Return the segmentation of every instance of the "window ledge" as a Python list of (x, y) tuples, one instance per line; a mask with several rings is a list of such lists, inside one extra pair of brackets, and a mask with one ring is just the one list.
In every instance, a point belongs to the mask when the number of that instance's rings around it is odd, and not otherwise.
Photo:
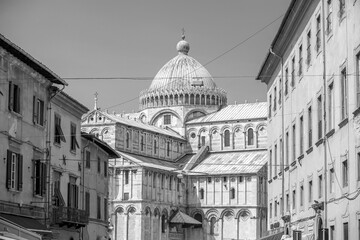
[(18, 118), (22, 119), (23, 117), (21, 114), (11, 110), (9, 110), (10, 113)]
[(13, 193), (14, 194), (18, 194), (22, 191), (15, 189), (10, 189), (12, 188), (8, 189), (8, 191)]
[(69, 152), (74, 155), (76, 155), (76, 150), (70, 150)]
[(360, 107), (358, 107), (353, 113), (353, 114), (355, 118), (358, 114), (359, 116), (360, 111)]
[(313, 151), (313, 146), (311, 146), (307, 151), (306, 149), (306, 153), (309, 154)]
[(338, 125), (340, 128), (344, 127), (348, 122), (348, 117), (347, 117), (341, 121)]
[(304, 154), (302, 154), (298, 157), (298, 161), (302, 160), (304, 158)]
[(296, 165), (296, 161), (294, 161), (291, 163), (291, 167), (295, 166)]
[(334, 128), (331, 130), (327, 133), (326, 132), (326, 137), (329, 138), (335, 133), (335, 129)]
[(323, 138), (320, 138), (315, 144), (317, 147), (323, 143)]
[(289, 170), (289, 166), (288, 166), (284, 168), (284, 171), (288, 171)]

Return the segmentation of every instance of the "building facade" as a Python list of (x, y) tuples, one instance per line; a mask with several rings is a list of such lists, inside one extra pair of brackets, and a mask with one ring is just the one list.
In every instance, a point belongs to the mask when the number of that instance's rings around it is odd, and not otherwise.
[(188, 55), (190, 45), (183, 38), (177, 45), (178, 55), (163, 66), (155, 77), (149, 88), (140, 93), (140, 109), (138, 113), (118, 114), (111, 114), (95, 106), (94, 110), (84, 115), (82, 121), (82, 131), (96, 135), (116, 150), (121, 157), (110, 161), (109, 167), (110, 171), (109, 196), (110, 201), (109, 216), (111, 239), (256, 239), (264, 235), (266, 229), (267, 173), (267, 154), (266, 150), (267, 136), (267, 103), (255, 103), (228, 105), (225, 91), (217, 87), (209, 72), (198, 62)]
[(360, 1), (345, 0), (335, 1), (310, 1), (294, 0), (292, 1), (258, 75), (258, 79), (267, 84), (268, 90), (268, 169), (268, 228), (273, 232), (284, 230), (287, 236), (300, 234), (322, 240), (322, 234), (328, 234), (331, 239), (360, 239), (359, 181), (360, 177), (359, 130), (359, 103), (360, 23)]
[(1, 173), (0, 184), (0, 227), (3, 235), (8, 236), (12, 234), (19, 238), (34, 239), (51, 239), (51, 232), (48, 228), (49, 223), (47, 186), (48, 182), (49, 156), (46, 151), (48, 147), (47, 141), (49, 134), (46, 123), (49, 119), (48, 110), (52, 93), (51, 86), (65, 86), (65, 82), (47, 68), (0, 34), (0, 75), (2, 83), (0, 87), (0, 155), (3, 160), (0, 164)]

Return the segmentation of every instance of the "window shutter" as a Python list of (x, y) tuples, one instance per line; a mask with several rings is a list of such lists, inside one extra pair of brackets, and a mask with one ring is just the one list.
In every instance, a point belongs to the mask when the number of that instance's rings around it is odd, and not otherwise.
[(36, 180), (37, 182), (36, 170), (37, 160), (35, 159), (34, 158), (32, 162), (33, 162), (32, 166), (33, 164), (33, 172), (32, 176), (33, 184), (33, 195), (36, 195)]
[(8, 108), (11, 112), (13, 108), (13, 86), (11, 80), (9, 83), (8, 103)]
[(68, 186), (68, 207), (72, 207), (71, 202), (71, 184), (69, 181)]
[(46, 185), (47, 173), (46, 164), (44, 163), (41, 164), (42, 168), (42, 173), (41, 184), (42, 188), (41, 186), (41, 190), (43, 197), (46, 193)]
[(78, 200), (79, 190), (79, 186), (75, 185), (75, 207), (77, 210), (78, 206)]
[(21, 191), (22, 191), (23, 181), (22, 183), (23, 179), (23, 175), (22, 177), (23, 171), (23, 156), (20, 154), (18, 154), (18, 190)]
[(37, 119), (37, 115), (36, 102), (36, 98), (37, 97), (33, 96), (33, 123), (35, 124)]
[(20, 107), (21, 109), (20, 98), (20, 88), (18, 85), (17, 90), (17, 97), (16, 102), (17, 100), (16, 111), (19, 113), (21, 113)]
[(7, 150), (7, 164), (6, 179), (6, 188), (9, 189), (10, 189), (11, 183), (11, 158), (12, 152), (9, 150)]
[(41, 111), (37, 114), (40, 114), (40, 125), (43, 126), (44, 124), (44, 113), (45, 103), (44, 101), (40, 101), (40, 110), (38, 111)]

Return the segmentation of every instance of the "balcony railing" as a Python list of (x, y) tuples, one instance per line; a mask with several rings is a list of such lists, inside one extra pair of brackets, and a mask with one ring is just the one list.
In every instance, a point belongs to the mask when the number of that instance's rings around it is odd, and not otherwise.
[(73, 208), (65, 207), (54, 207), (52, 211), (52, 223), (54, 224), (58, 224), (61, 226), (66, 225), (71, 226), (75, 226), (76, 228), (80, 227), (84, 227), (88, 222), (88, 215), (85, 210), (81, 210)]

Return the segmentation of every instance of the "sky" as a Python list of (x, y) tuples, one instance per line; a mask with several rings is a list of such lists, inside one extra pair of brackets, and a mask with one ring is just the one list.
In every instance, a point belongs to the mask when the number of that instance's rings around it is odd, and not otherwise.
[[(140, 91), (149, 88), (152, 79), (164, 64), (177, 55), (176, 44), (180, 40), (183, 27), (190, 46), (189, 54), (203, 65), (213, 77), (218, 87), (226, 89), (228, 98), (228, 104), (259, 101), (266, 101), (266, 85), (255, 79), (291, 0), (136, 0), (24, 0), (0, 0), (0, 33), (24, 50), (68, 82), (65, 92), (72, 96), (90, 109), (94, 109), (94, 93), (98, 92), (98, 107), (118, 112), (127, 112), (138, 111), (139, 102), (138, 97)], [(265, 29), (254, 35), (254, 34), (268, 25)], [(277, 19), (272, 25), (268, 24)]]

